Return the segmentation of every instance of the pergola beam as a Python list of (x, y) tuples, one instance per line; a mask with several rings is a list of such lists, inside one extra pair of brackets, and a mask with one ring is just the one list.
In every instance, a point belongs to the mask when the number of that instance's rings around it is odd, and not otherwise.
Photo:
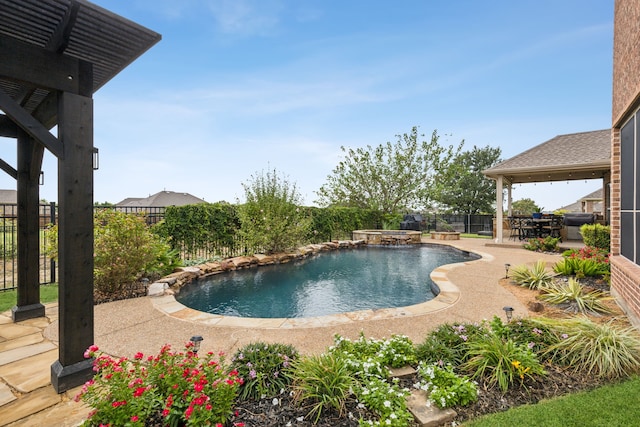
[(27, 83), (31, 86), (72, 93), (88, 96), (92, 96), (93, 80), (88, 80), (84, 72), (86, 65), (83, 61), (22, 42), (4, 35), (0, 34), (0, 50), (5, 58), (11, 58), (10, 62), (6, 60), (0, 61), (0, 75), (4, 78)]
[(8, 95), (4, 91), (0, 89), (0, 107), (11, 120), (29, 135), (41, 143), (58, 158), (64, 157), (64, 153), (62, 145), (59, 140), (50, 133), (42, 124), (26, 111)]

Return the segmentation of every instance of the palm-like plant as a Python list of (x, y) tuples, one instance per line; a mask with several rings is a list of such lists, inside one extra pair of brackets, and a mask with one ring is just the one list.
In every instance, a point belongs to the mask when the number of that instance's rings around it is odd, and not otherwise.
[(612, 312), (603, 302), (612, 299), (612, 297), (598, 290), (594, 290), (587, 292), (584, 291), (579, 281), (571, 277), (567, 282), (553, 282), (542, 289), (544, 293), (538, 297), (542, 300), (553, 304), (566, 306), (565, 310), (569, 312), (586, 314), (588, 312), (593, 314), (608, 313)]
[(543, 260), (538, 260), (531, 269), (526, 265), (519, 265), (511, 269), (509, 276), (519, 285), (533, 290), (546, 287), (553, 282), (553, 280), (556, 274), (547, 270), (546, 267), (546, 262)]

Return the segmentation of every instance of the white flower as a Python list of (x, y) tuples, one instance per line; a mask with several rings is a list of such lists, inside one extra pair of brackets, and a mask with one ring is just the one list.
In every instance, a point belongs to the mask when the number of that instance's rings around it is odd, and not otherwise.
[(304, 417), (302, 416), (300, 416), (295, 419), (299, 422), (302, 422), (304, 419)]
[(385, 400), (383, 404), (385, 407), (390, 408), (391, 406), (391, 402), (387, 400)]
[(279, 399), (277, 398), (273, 398), (272, 403), (273, 406), (275, 406), (279, 404)]

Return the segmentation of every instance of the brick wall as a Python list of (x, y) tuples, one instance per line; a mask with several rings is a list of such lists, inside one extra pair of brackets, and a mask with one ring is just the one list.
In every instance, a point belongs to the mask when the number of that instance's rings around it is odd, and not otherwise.
[(640, 0), (616, 0), (614, 12), (614, 36), (613, 59), (613, 94), (612, 117), (614, 127), (620, 127), (621, 123), (635, 106), (640, 96), (640, 48)]
[(630, 319), (635, 326), (640, 328), (640, 266), (619, 255), (620, 254), (620, 128), (629, 115), (636, 109), (640, 98), (640, 0), (615, 0), (614, 25), (613, 91), (612, 110), (612, 137), (611, 196), (610, 200), (611, 208), (610, 224), (611, 228), (611, 287), (612, 293), (627, 313)]

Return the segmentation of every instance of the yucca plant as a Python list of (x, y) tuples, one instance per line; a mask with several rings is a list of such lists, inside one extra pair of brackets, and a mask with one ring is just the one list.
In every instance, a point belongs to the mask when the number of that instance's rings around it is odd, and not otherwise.
[(338, 355), (334, 354), (322, 354), (302, 357), (293, 362), (293, 387), (295, 399), (301, 402), (310, 402), (311, 409), (309, 413), (309, 417), (315, 416), (315, 423), (326, 409), (333, 408), (341, 415), (344, 413), (347, 400), (351, 394), (356, 383), (346, 360)]
[(634, 327), (622, 327), (615, 325), (612, 321), (600, 324), (592, 321), (586, 317), (567, 319), (536, 319), (541, 323), (550, 327), (558, 337), (558, 342), (550, 346), (545, 352), (558, 362), (576, 371), (581, 371), (601, 377), (611, 379), (627, 377), (640, 372), (640, 337)]
[(565, 310), (569, 312), (586, 314), (587, 313), (598, 314), (612, 312), (603, 302), (613, 298), (600, 290), (594, 290), (587, 292), (584, 291), (579, 281), (571, 277), (567, 282), (552, 282), (543, 289), (543, 294), (538, 297), (542, 300), (552, 304), (565, 306)]
[(538, 260), (531, 269), (526, 265), (519, 265), (510, 270), (509, 275), (518, 285), (534, 290), (543, 287), (545, 287), (551, 283), (556, 274), (551, 272), (546, 269), (546, 262), (543, 260)]

